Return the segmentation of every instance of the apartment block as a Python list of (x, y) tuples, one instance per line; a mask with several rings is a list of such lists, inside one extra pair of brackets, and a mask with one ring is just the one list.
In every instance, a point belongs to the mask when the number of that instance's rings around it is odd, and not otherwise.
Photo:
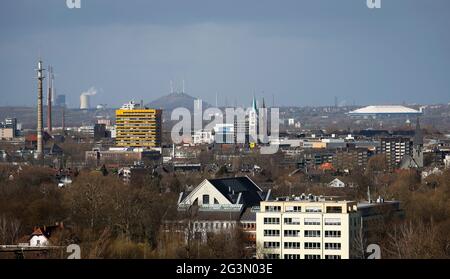
[(123, 105), (121, 109), (116, 110), (116, 145), (122, 147), (135, 147), (146, 148), (161, 147), (161, 119), (162, 111), (157, 109), (150, 109), (138, 104), (131, 102), (130, 103)]
[(256, 215), (256, 224), (257, 258), (272, 259), (351, 259), (353, 243), (361, 225), (361, 219), (357, 209), (357, 203), (350, 201), (333, 201), (311, 195), (307, 196), (303, 195), (299, 197), (279, 198), (274, 201), (261, 201), (260, 210)]
[(405, 156), (413, 156), (413, 143), (410, 138), (402, 137), (392, 137), (390, 138), (381, 138), (381, 153), (385, 155), (386, 161), (388, 166), (391, 170), (398, 167)]

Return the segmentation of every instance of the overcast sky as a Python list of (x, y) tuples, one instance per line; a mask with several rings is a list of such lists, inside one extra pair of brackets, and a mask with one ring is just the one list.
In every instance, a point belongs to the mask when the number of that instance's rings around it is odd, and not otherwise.
[(1, 74), (0, 105), (35, 105), (37, 84), (34, 70), (40, 53), (46, 65), (52, 64), (56, 73), (56, 91), (66, 95), (69, 106), (78, 107), (80, 93), (92, 87), (99, 89), (99, 93), (92, 99), (93, 104), (104, 103), (113, 108), (131, 99), (149, 101), (169, 93), (171, 79), (176, 87), (181, 88), (182, 80), (186, 79), (186, 92), (213, 104), (218, 92), (220, 105), (227, 100), (229, 104), (250, 104), (253, 94), (264, 97), (270, 105), (274, 94), (276, 105), (332, 105), (336, 95), (340, 104), (445, 103), (450, 102), (450, 0), (382, 0), (382, 9), (367, 9), (366, 0), (107, 0), (81, 0), (82, 9), (67, 9), (66, 0), (1, 0), (0, 5), (0, 52)]

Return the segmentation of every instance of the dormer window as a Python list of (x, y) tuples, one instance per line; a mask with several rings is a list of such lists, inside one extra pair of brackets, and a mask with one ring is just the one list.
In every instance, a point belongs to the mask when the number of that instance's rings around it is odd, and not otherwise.
[(203, 195), (203, 204), (209, 204), (209, 195)]

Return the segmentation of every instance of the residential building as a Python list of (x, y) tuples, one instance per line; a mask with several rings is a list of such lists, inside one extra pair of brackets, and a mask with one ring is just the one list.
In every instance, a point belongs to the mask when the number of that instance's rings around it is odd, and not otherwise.
[(352, 244), (361, 225), (361, 220), (357, 211), (357, 203), (352, 201), (339, 201), (329, 200), (311, 195), (292, 198), (279, 198), (274, 201), (262, 201), (260, 205), (260, 212), (256, 213), (256, 232), (257, 257), (268, 259), (348, 259), (352, 257)]
[(343, 188), (347, 185), (344, 182), (337, 178), (333, 179), (329, 184), (328, 182), (328, 187), (335, 188)]
[(116, 145), (123, 147), (142, 147), (146, 148), (161, 147), (161, 120), (162, 110), (147, 108), (133, 102), (125, 104), (118, 110), (116, 110)]
[(0, 140), (11, 140), (15, 137), (14, 134), (14, 129), (10, 128), (8, 128), (0, 127)]
[(196, 187), (190, 191), (180, 193), (178, 201), (178, 214), (172, 220), (168, 219), (165, 220), (166, 233), (178, 233), (187, 241), (191, 238), (199, 240), (206, 243), (209, 235), (220, 232), (230, 232), (235, 229), (242, 229), (246, 235), (246, 245), (249, 257), (255, 256), (256, 222), (256, 213), (259, 208), (259, 204), (270, 197), (270, 191), (264, 191), (249, 178), (248, 176), (240, 177), (213, 179), (206, 179)]
[(136, 162), (144, 162), (148, 161), (150, 162), (159, 160), (161, 157), (160, 151), (154, 150), (137, 150), (129, 148), (122, 149), (117, 149), (103, 150), (95, 149), (91, 151), (85, 151), (85, 160), (86, 164), (99, 166), (104, 164), (108, 166), (118, 166), (116, 167), (133, 165)]
[(410, 138), (402, 137), (391, 137), (387, 138), (381, 138), (381, 153), (385, 155), (386, 162), (390, 170), (398, 168), (404, 156), (412, 156), (413, 150), (413, 143)]
[(18, 136), (17, 123), (17, 119), (15, 118), (6, 118), (5, 121), (0, 123), (0, 140), (11, 140), (16, 137)]

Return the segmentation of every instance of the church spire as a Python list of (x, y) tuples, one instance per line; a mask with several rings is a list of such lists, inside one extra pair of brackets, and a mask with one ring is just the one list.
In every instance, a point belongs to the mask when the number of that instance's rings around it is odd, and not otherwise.
[(423, 136), (422, 131), (420, 126), (419, 117), (417, 117), (415, 132), (415, 134), (413, 140), (413, 144), (417, 146), (418, 145), (423, 145)]

